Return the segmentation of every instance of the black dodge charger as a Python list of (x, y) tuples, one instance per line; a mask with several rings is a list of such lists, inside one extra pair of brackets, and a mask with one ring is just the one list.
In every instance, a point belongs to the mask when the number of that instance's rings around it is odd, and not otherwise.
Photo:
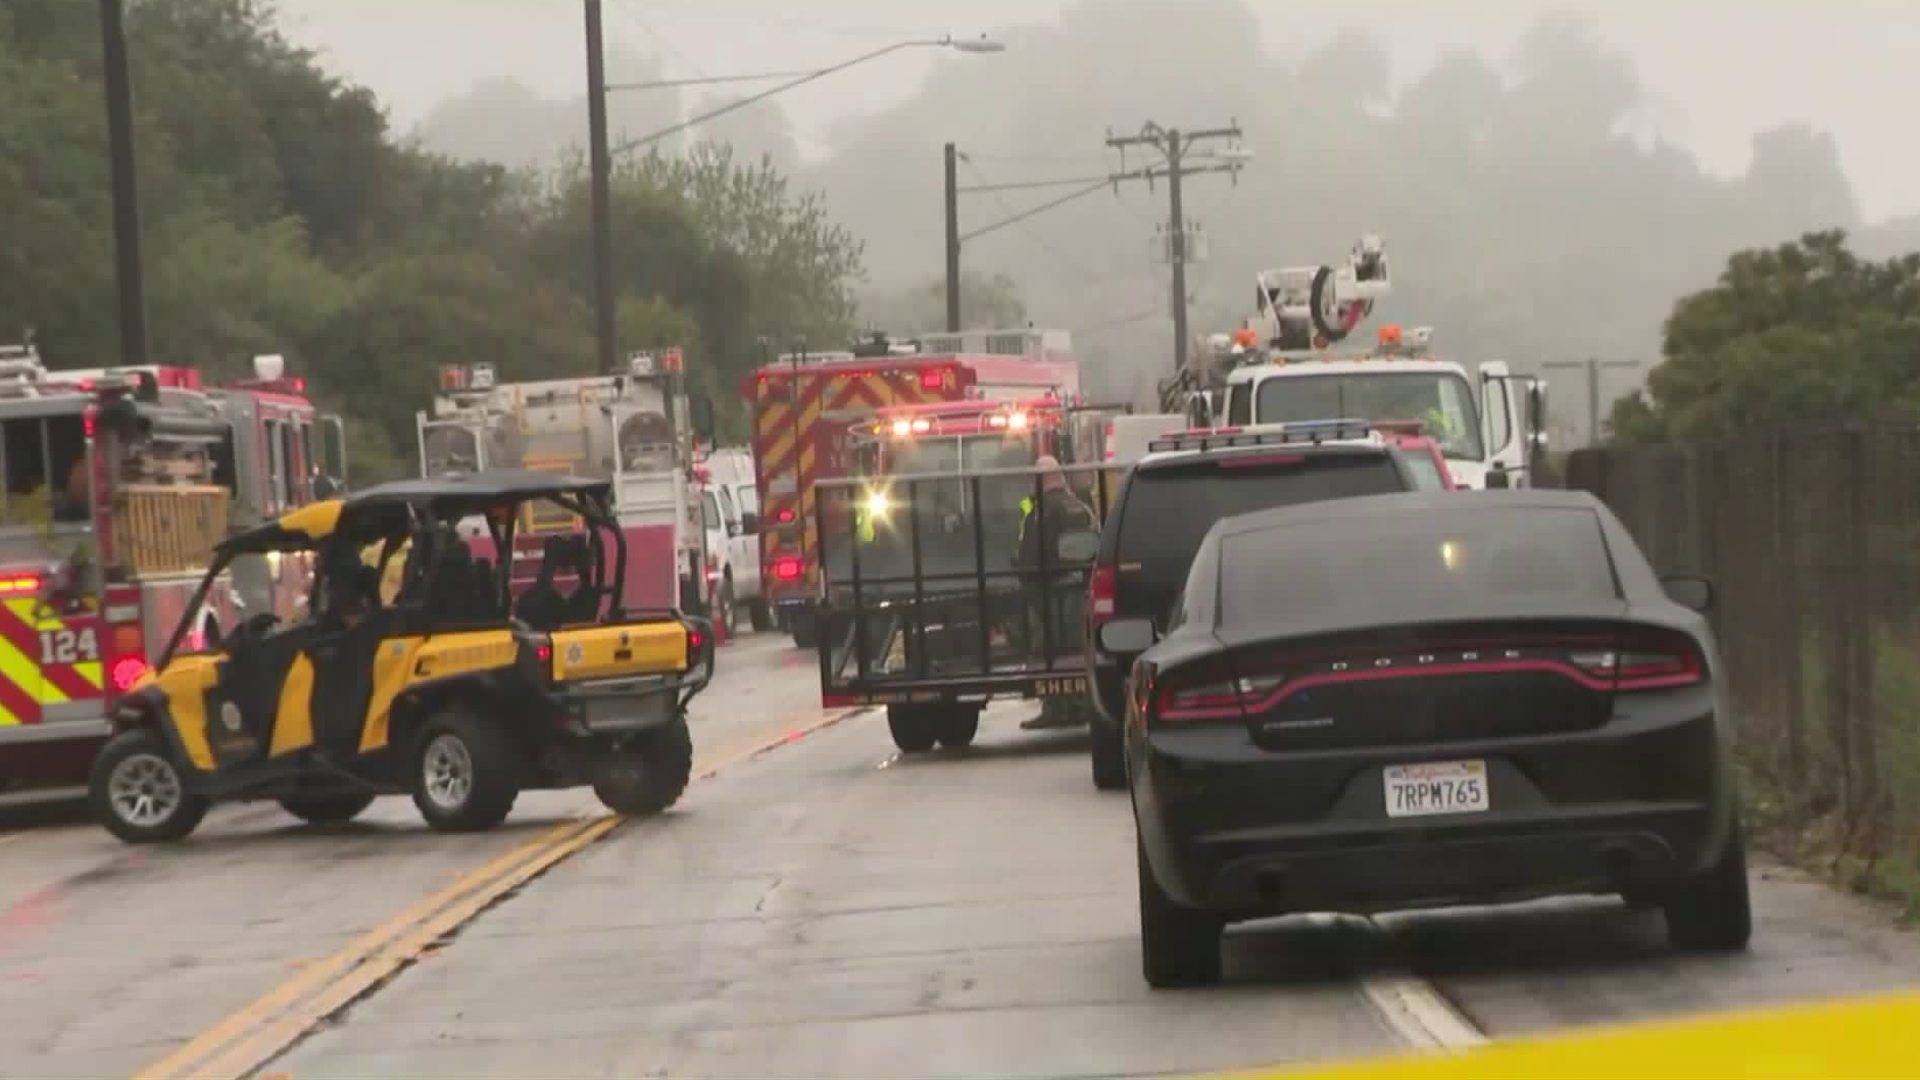
[(1742, 832), (1725, 742), (1726, 705), (1707, 619), (1712, 589), (1702, 578), (1660, 578), (1607, 507), (1584, 492), (1532, 491), (1382, 495), (1289, 507), (1222, 519), (1206, 535), (1162, 638), (1148, 619), (1117, 620), (1100, 628), (1103, 649), (1135, 660), (1127, 686), (1126, 747), (1137, 828), (1143, 972), (1152, 986), (1196, 985), (1218, 980), (1225, 924), (1295, 912), (1370, 912), (1421, 907), (1511, 902), (1558, 894), (1613, 893), (1663, 908), (1671, 942), (1684, 950), (1743, 949), (1751, 928)]

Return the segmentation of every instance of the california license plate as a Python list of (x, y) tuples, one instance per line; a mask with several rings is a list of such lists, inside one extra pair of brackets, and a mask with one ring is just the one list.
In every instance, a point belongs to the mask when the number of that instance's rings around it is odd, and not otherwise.
[(1384, 768), (1384, 788), (1387, 814), (1391, 817), (1401, 817), (1484, 812), (1490, 808), (1487, 767), (1483, 760), (1392, 766)]

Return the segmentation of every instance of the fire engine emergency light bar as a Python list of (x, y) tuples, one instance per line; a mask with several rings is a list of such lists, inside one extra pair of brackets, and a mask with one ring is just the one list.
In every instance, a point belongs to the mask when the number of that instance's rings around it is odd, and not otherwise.
[(1330, 420), (1287, 422), (1243, 428), (1217, 428), (1178, 433), (1149, 441), (1148, 452), (1184, 450), (1201, 450), (1228, 447), (1366, 440), (1375, 433), (1372, 422), (1360, 419), (1336, 419)]

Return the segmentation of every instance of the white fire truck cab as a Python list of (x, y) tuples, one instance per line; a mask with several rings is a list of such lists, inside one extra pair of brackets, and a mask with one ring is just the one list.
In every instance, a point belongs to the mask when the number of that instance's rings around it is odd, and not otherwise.
[[(536, 469), (613, 481), (618, 519), (625, 535), (628, 556), (624, 603), (629, 610), (706, 611), (711, 599), (706, 578), (706, 538), (693, 462), (697, 442), (710, 442), (713, 423), (711, 400), (684, 392), (682, 352), (633, 353), (623, 374), (502, 383), (490, 363), (443, 366), (440, 390), (428, 409), (416, 414), (422, 476), (434, 478), (489, 469)], [(551, 538), (580, 531), (581, 523), (565, 513), (540, 518), (530, 507), (514, 533), (513, 586), (517, 594), (537, 580)], [(478, 558), (499, 558), (483, 522), (466, 534)]]
[[(285, 380), (280, 358), (261, 358), (253, 381), (209, 388), (195, 369), (167, 366), (49, 371), (31, 345), (0, 347), (0, 805), (81, 794), (91, 758), (108, 734), (112, 706), (148, 669), (183, 613), (215, 544), (230, 532), (300, 505), (344, 475), (343, 428), (337, 418), (317, 417), (298, 380)], [(293, 616), (308, 579), (306, 567), (258, 562), (242, 568), (209, 595), (195, 633), (218, 635), (254, 613)]]

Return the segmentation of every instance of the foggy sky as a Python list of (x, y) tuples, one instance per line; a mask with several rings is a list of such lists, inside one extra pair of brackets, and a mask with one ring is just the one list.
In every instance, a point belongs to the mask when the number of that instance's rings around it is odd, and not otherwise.
[[(1907, 0), (1615, 0), (1610, 3), (1548, 3), (1541, 0), (1385, 0), (1339, 5), (1278, 0), (1246, 0), (1261, 19), (1267, 52), (1284, 59), (1307, 53), (1343, 28), (1363, 29), (1389, 47), (1398, 81), (1411, 81), (1444, 49), (1465, 45), (1503, 62), (1532, 18), (1551, 9), (1585, 11), (1605, 40), (1627, 49), (1660, 105), (1642, 126), (1693, 151), (1709, 171), (1732, 176), (1745, 170), (1754, 131), (1799, 119), (1833, 132), (1864, 212), (1870, 220), (1920, 212), (1920, 153), (1899, 108), (1920, 98), (1920, 67), (1911, 60), (1920, 41), (1920, 4)], [(372, 89), (387, 103), (402, 134), (439, 102), (487, 76), (511, 76), (543, 94), (572, 97), (585, 83), (579, 0), (278, 0), (284, 30), (294, 42), (318, 51), (328, 69)], [(672, 78), (817, 68), (902, 39), (941, 35), (970, 36), (1024, 23), (1052, 21), (1065, 0), (979, 0), (942, 6), (923, 0), (813, 0), (804, 6), (765, 0), (605, 0), (608, 42), (658, 57)], [(1017, 53), (971, 58), (910, 49), (779, 97), (809, 156), (824, 155), (835, 120), (884, 109), (905, 99), (935, 63), (1021, 63)]]

